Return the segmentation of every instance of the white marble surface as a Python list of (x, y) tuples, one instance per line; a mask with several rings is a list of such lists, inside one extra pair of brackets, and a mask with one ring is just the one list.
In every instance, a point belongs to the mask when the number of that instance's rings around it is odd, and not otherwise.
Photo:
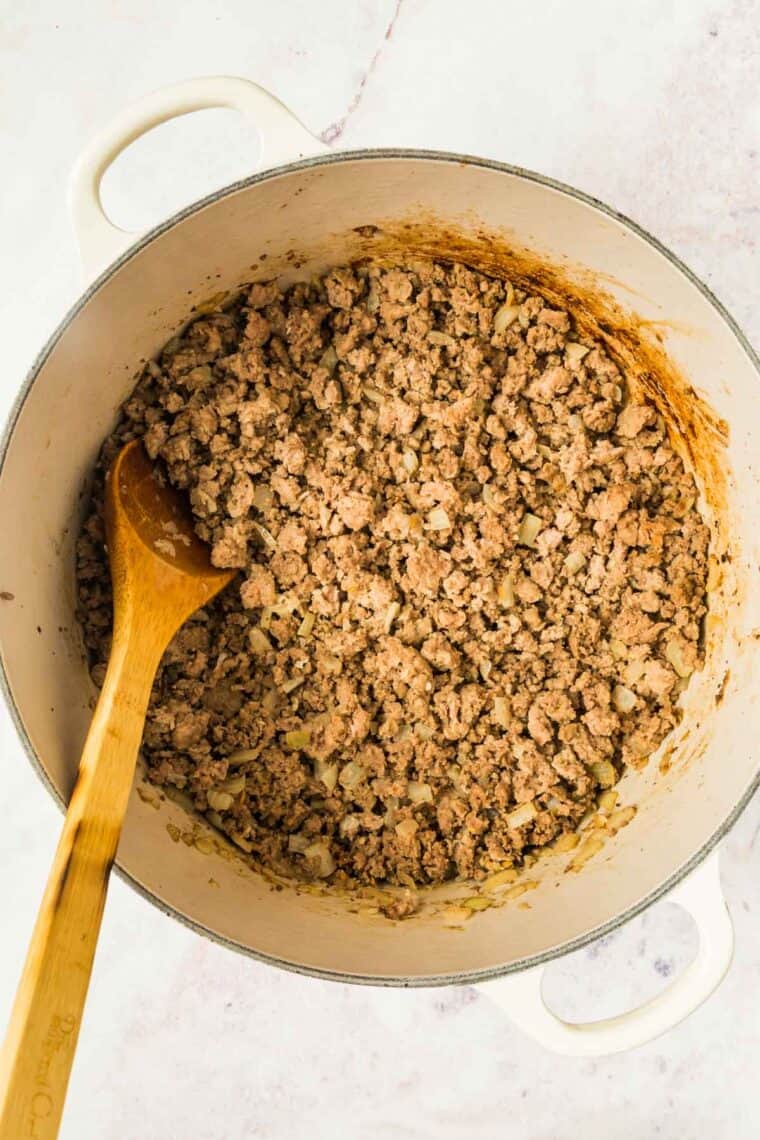
[[(80, 288), (76, 249), (66, 216), (65, 183), (72, 161), (91, 133), (129, 100), (168, 81), (204, 73), (242, 74), (264, 83), (294, 108), (312, 130), (338, 146), (417, 145), (482, 154), (534, 168), (588, 190), (639, 220), (685, 259), (727, 304), (757, 346), (760, 342), (759, 280), (760, 6), (756, 0), (544, 0), (380, 0), (262, 3), (257, 0), (81, 0), (14, 5), (3, 0), (0, 40), (0, 247), (2, 251), (0, 411), (4, 413), (33, 356)], [(345, 987), (280, 973), (220, 949), (170, 922), (116, 881), (112, 888), (62, 1134), (70, 1140), (286, 1140), (307, 1135), (312, 1140), (461, 1140), (651, 1137), (743, 1140), (760, 1132), (757, 1085), (760, 1044), (760, 804), (755, 800), (723, 846), (724, 885), (737, 928), (737, 957), (721, 990), (687, 1023), (632, 1055), (591, 1062), (554, 1058), (524, 1039), (472, 990), (400, 992)], [(251, 130), (230, 114), (218, 111), (173, 125), (137, 147), (108, 178), (107, 199), (118, 221), (142, 224), (251, 169), (257, 145)], [(3, 826), (0, 830), (0, 1021), (8, 1010), (59, 824), (58, 814), (28, 767), (4, 710), (0, 715)], [(694, 934), (683, 914), (663, 904), (616, 935), (552, 968), (548, 984), (558, 1009), (577, 1017), (608, 1014), (654, 991), (693, 954)]]

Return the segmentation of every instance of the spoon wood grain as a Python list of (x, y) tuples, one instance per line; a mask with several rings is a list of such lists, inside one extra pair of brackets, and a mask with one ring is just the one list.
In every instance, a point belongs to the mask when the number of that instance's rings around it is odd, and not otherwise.
[(186, 502), (164, 481), (137, 441), (124, 446), (109, 473), (106, 489), (106, 527), (114, 597), (113, 642), (106, 675), (80, 761), (78, 775), (29, 948), (0, 1061), (0, 1140), (50, 1140), (56, 1138), (88, 987), (108, 884), (133, 781), (136, 761), (153, 680), (164, 649), (184, 621), (228, 584), (234, 572), (212, 568), (208, 547), (195, 536)]

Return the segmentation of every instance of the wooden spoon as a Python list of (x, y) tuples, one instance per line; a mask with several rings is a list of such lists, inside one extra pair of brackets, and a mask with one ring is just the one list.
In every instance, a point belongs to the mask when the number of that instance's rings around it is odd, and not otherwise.
[(208, 547), (196, 537), (187, 505), (151, 464), (139, 441), (124, 446), (108, 475), (106, 490), (106, 525), (114, 598), (113, 642), (107, 672), (82, 754), (76, 782), (31, 941), (0, 1060), (0, 1140), (52, 1140), (57, 1134), (87, 991), (109, 879), (130, 794), (153, 679), (165, 647), (185, 620), (229, 583), (235, 572), (211, 567)]

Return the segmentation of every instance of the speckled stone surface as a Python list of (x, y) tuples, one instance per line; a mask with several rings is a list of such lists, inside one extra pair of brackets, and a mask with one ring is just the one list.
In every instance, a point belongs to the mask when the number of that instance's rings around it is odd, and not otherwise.
[[(760, 234), (760, 5), (754, 0), (656, 0), (520, 3), (509, 0), (371, 0), (274, 3), (195, 0), (81, 0), (68, 6), (42, 0), (32, 5), (4, 5), (0, 43), (0, 154), (0, 234), (5, 286), (0, 293), (3, 358), (0, 409), (4, 415), (36, 351), (81, 289), (77, 253), (66, 212), (65, 183), (72, 162), (91, 133), (132, 98), (165, 83), (197, 74), (241, 74), (257, 79), (293, 107), (312, 130), (337, 147), (415, 145), (485, 155), (533, 168), (589, 191), (636, 219), (679, 254), (719, 295), (756, 345), (760, 344), (758, 241)], [(484, 997), (467, 988), (409, 992), (354, 988), (287, 975), (227, 952), (172, 923), (115, 880), (112, 887), (62, 1133), (67, 1140), (344, 1140), (554, 1140), (581, 1135), (587, 1140), (661, 1136), (674, 1140), (742, 1140), (760, 1134), (756, 1076), (760, 1062), (760, 807), (756, 798), (723, 845), (723, 880), (738, 935), (735, 962), (721, 989), (699, 1012), (664, 1038), (626, 1056), (590, 1061), (552, 1057), (518, 1034)], [(115, 218), (128, 226), (142, 226), (253, 168), (256, 133), (229, 112), (209, 112), (155, 132), (109, 172), (103, 192)], [(696, 943), (689, 919), (663, 903), (619, 932), (551, 968), (546, 989), (556, 1009), (575, 1018), (609, 1015), (654, 993), (688, 961)], [(0, 1020), (7, 1014), (60, 822), (57, 812), (28, 766), (4, 709), (0, 714), (3, 825), (0, 831)]]

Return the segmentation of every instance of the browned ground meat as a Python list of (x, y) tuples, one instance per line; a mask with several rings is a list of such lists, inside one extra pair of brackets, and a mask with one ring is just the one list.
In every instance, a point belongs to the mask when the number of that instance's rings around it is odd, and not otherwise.
[(111, 605), (101, 514), (103, 472), (125, 440), (141, 435), (151, 456), (162, 458), (175, 485), (188, 490), (200, 535), (212, 545), (214, 563), (242, 571), (220, 598), (185, 625), (167, 651), (154, 687), (143, 747), (151, 779), (187, 790), (200, 810), (266, 866), (303, 876), (415, 885), (520, 865), (526, 852), (573, 828), (628, 764), (640, 764), (679, 719), (678, 697), (700, 658), (700, 626), (705, 610), (708, 532), (695, 507), (696, 491), (653, 408), (627, 403), (625, 380), (603, 349), (578, 337), (569, 315), (460, 265), (425, 262), (387, 268), (373, 263), (339, 269), (281, 294), (275, 284), (256, 284), (227, 311), (198, 318), (147, 367), (102, 452), (91, 510), (79, 543), (80, 613), (96, 679), (109, 652)]

